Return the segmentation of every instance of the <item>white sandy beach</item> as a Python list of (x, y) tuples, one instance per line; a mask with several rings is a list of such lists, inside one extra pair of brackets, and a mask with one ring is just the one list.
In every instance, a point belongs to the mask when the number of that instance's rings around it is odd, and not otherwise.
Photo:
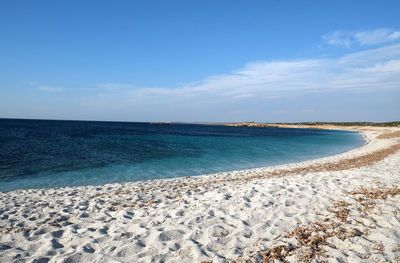
[(0, 193), (0, 262), (272, 262), (276, 260), (291, 262), (319, 262), (325, 260), (329, 262), (400, 262), (400, 136), (383, 136), (400, 130), (395, 128), (369, 128), (362, 131), (368, 140), (367, 144), (357, 149), (335, 156), (300, 163), (195, 177), (110, 185), (37, 190), (23, 190)]

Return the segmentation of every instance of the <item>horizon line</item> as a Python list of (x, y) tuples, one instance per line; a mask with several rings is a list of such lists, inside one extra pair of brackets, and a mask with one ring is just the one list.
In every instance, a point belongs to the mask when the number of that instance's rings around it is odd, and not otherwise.
[(139, 123), (162, 124), (219, 124), (242, 123), (247, 123), (270, 124), (292, 124), (317, 123), (315, 124), (322, 123), (377, 123), (375, 124), (383, 123), (381, 124), (387, 123), (400, 122), (400, 120), (382, 121), (359, 121), (361, 120), (353, 121), (308, 121), (286, 122), (270, 122), (248, 121), (192, 121), (194, 122), (186, 121), (139, 121), (117, 120), (101, 120), (79, 119), (63, 119), (41, 118), (29, 118), (7, 117), (0, 117), (0, 120), (28, 120), (35, 121), (33, 120), (42, 121), (55, 121), (88, 122), (108, 122), (131, 123)]

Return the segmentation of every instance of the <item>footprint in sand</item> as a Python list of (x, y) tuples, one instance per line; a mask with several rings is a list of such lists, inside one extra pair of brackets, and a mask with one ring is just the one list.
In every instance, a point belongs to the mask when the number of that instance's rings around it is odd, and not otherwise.
[(161, 241), (169, 241), (179, 239), (183, 236), (184, 232), (180, 230), (168, 230), (170, 231), (165, 231), (161, 233), (160, 232), (159, 239)]

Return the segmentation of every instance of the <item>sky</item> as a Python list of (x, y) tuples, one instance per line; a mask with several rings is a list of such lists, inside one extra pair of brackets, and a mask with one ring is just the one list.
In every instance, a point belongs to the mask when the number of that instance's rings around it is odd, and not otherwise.
[(270, 122), (336, 121), (387, 121), (400, 120), (400, 1), (375, 0), (300, 1), (203, 0), (91, 1), (1, 0), (0, 5), (0, 118), (68, 119), (73, 120), (146, 121), (219, 122), (249, 121)]

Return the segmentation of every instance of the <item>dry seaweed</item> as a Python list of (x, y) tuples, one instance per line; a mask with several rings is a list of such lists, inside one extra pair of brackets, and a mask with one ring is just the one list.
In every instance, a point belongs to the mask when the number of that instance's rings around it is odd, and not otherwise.
[[(334, 237), (343, 240), (353, 237), (367, 235), (368, 233), (368, 227), (354, 219), (355, 224), (349, 224), (350, 210), (354, 210), (361, 213), (367, 209), (372, 210), (376, 205), (376, 200), (381, 199), (385, 199), (391, 196), (400, 195), (400, 187), (392, 187), (370, 188), (361, 187), (349, 193), (356, 202), (350, 203), (342, 200), (334, 202), (329, 210), (332, 213), (330, 217), (326, 217), (322, 222), (315, 222), (308, 225), (302, 225), (297, 227), (286, 235), (279, 239), (286, 239), (290, 238), (295, 240), (294, 245), (292, 243), (275, 245), (265, 250), (256, 252), (257, 255), (261, 255), (264, 263), (277, 262), (288, 262), (287, 258), (294, 256), (298, 262), (302, 262), (309, 263), (316, 259), (320, 262), (324, 262), (323, 258), (326, 256), (325, 246), (331, 246), (328, 239)], [(383, 244), (375, 244), (374, 250), (382, 253), (383, 249)], [(255, 256), (253, 255), (244, 262), (254, 262)], [(357, 204), (362, 204), (361, 209)], [(362, 230), (358, 229), (360, 226)]]
[(354, 195), (359, 198), (368, 199), (385, 199), (389, 196), (391, 196), (400, 195), (400, 187), (390, 187), (374, 188), (370, 188), (360, 187), (360, 188), (350, 192), (351, 195)]
[(350, 203), (349, 203), (345, 201), (337, 201), (335, 202), (334, 202), (330, 210), (330, 212), (334, 213), (337, 219), (338, 219), (343, 222), (346, 222), (349, 215), (350, 210), (349, 209)]

